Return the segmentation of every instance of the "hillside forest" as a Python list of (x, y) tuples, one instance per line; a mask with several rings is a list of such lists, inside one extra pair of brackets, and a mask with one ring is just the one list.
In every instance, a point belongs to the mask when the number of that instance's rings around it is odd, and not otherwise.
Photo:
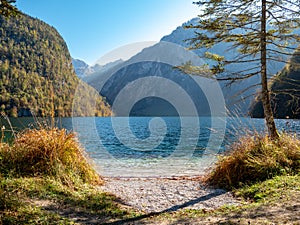
[(103, 97), (96, 95), (96, 91), (86, 84), (81, 83), (79, 92), (84, 93), (84, 97), (88, 99), (93, 98), (98, 106), (91, 110), (92, 105), (89, 101), (85, 101), (86, 104), (76, 109), (76, 113), (72, 113), (72, 106), (75, 92), (80, 81), (74, 71), (71, 61), (71, 57), (65, 42), (56, 29), (39, 20), (20, 13), (15, 17), (8, 18), (0, 16), (0, 100), (0, 110), (9, 116), (15, 117), (20, 116), (29, 116), (33, 115), (42, 117), (49, 116), (67, 117), (68, 116), (107, 116), (111, 115), (111, 110)]

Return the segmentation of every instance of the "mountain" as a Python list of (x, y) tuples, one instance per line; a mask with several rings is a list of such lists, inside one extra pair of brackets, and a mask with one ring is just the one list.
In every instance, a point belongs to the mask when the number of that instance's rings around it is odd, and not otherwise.
[(93, 105), (89, 102), (75, 110), (78, 116), (85, 115), (110, 115), (111, 111), (106, 102), (100, 97), (96, 99), (95, 90), (87, 85), (80, 82), (75, 73), (71, 62), (71, 58), (66, 44), (61, 36), (54, 28), (39, 20), (23, 14), (18, 16), (7, 19), (0, 15), (0, 34), (1, 38), (0, 43), (0, 110), (11, 116), (30, 116), (33, 114), (37, 116), (48, 116), (52, 115), (59, 116), (71, 116), (73, 111), (72, 106), (77, 93), (86, 93), (82, 97), (87, 99), (92, 98), (96, 101), (97, 107), (92, 109)]
[(84, 78), (82, 77), (88, 76), (94, 73), (96, 73), (100, 71), (103, 72), (113, 67), (114, 67), (123, 62), (123, 60), (121, 59), (108, 63), (104, 65), (100, 65), (96, 63), (94, 66), (90, 66), (82, 60), (72, 58), (72, 63), (74, 67), (75, 71), (75, 72), (79, 78)]
[[(127, 90), (130, 83), (141, 78), (150, 77), (162, 77), (174, 82), (183, 88), (195, 104), (199, 115), (208, 115), (210, 111), (209, 103), (207, 101), (204, 91), (205, 87), (197, 87), (191, 84), (192, 81), (186, 78), (187, 76), (174, 69), (174, 66), (178, 66), (189, 61), (193, 61), (201, 65), (211, 65), (215, 62), (209, 61), (205, 61), (199, 58), (207, 51), (221, 55), (226, 55), (226, 59), (235, 59), (239, 54), (237, 50), (233, 48), (231, 43), (219, 43), (209, 50), (205, 48), (191, 51), (182, 50), (189, 47), (188, 39), (195, 37), (196, 29), (185, 29), (186, 25), (198, 23), (196, 22), (200, 19), (196, 18), (178, 27), (170, 34), (163, 37), (159, 43), (153, 46), (146, 48), (128, 60), (106, 71), (98, 71), (83, 79), (89, 84), (99, 91), (107, 99), (110, 104), (113, 104), (121, 90)], [(233, 83), (224, 81), (219, 83), (223, 93), (227, 108), (232, 115), (248, 115), (250, 105), (254, 95), (257, 91), (256, 87), (260, 82), (260, 77), (257, 75), (245, 80)], [(126, 91), (128, 101), (123, 101), (128, 103), (132, 100), (136, 99), (136, 96), (149, 93), (149, 97), (136, 103), (130, 112), (133, 115), (177, 115), (172, 104), (168, 104), (160, 98), (154, 97), (160, 95), (160, 90), (152, 90), (146, 91), (151, 83), (140, 84), (131, 92)], [(235, 74), (242, 69), (246, 73), (258, 66), (254, 63), (249, 62), (238, 65), (227, 65), (225, 70)], [(274, 75), (284, 67), (284, 63), (277, 63), (269, 66), (269, 74)], [(128, 112), (119, 107), (113, 111), (118, 115), (126, 115)], [(163, 89), (168, 89), (165, 85)], [(247, 59), (253, 59), (249, 56)], [(224, 76), (223, 73), (218, 76)]]
[[(293, 55), (289, 62), (274, 78), (271, 84), (271, 104), (275, 118), (289, 118), (300, 119), (300, 65), (300, 45)], [(250, 114), (252, 117), (259, 118), (264, 118), (264, 113), (261, 100), (258, 95), (253, 102), (251, 107)]]
[[(200, 59), (196, 54), (192, 54), (180, 46), (169, 42), (160, 42), (153, 46), (146, 48), (128, 60), (106, 70), (100, 71), (84, 78), (85, 81), (99, 91), (101, 95), (105, 96), (107, 100), (113, 107), (114, 113), (119, 116), (178, 116), (178, 114), (186, 116), (194, 116), (195, 112), (199, 115), (206, 116), (210, 115), (209, 104), (206, 99), (205, 95), (197, 83), (190, 77), (175, 69), (174, 66), (182, 64), (187, 60), (196, 61)], [(187, 98), (183, 98), (186, 93), (191, 98), (196, 106), (196, 111), (189, 107), (185, 107)], [(123, 97), (119, 105), (113, 104), (119, 97)], [(182, 96), (177, 97), (181, 93), (177, 90), (183, 90)], [(180, 112), (175, 111), (179, 108), (183, 109)], [(138, 82), (136, 85), (132, 84), (135, 80)], [(208, 81), (207, 87), (212, 86)], [(133, 101), (137, 104), (131, 105)], [(123, 90), (126, 94), (122, 95)], [(168, 100), (172, 100), (173, 98), (174, 102)]]
[(119, 59), (108, 63), (104, 65), (95, 64), (92, 68), (94, 72), (94, 73), (99, 72), (104, 72), (110, 70), (110, 69), (118, 66), (119, 65), (121, 65), (124, 61), (121, 59)]
[[(259, 91), (257, 85), (260, 84), (260, 77), (257, 75), (244, 80), (238, 81), (234, 83), (230, 83), (229, 81), (221, 81), (219, 82), (222, 88), (227, 107), (231, 114), (249, 115), (249, 111), (252, 100), (253, 101), (255, 93)], [(198, 19), (199, 18), (195, 18), (180, 26), (169, 35), (162, 38), (162, 41), (167, 41), (175, 43), (185, 47), (189, 47), (189, 43), (187, 40), (195, 37), (196, 29), (185, 29), (184, 27), (188, 25), (197, 23)], [(207, 51), (220, 55), (225, 55), (228, 60), (232, 60), (236, 59), (239, 55), (236, 49), (232, 47), (231, 43), (220, 43), (209, 49), (202, 48), (204, 49), (193, 50), (197, 55), (201, 56)], [(253, 72), (251, 68), (257, 67), (256, 62), (245, 62), (247, 63), (235, 64), (228, 65), (224, 68), (230, 73), (235, 73), (241, 70), (241, 69), (247, 72)], [(284, 62), (277, 62), (275, 63), (269, 63), (268, 68), (268, 73), (270, 77), (278, 73), (285, 66)], [(211, 65), (215, 62), (207, 61), (203, 62)], [(249, 57), (245, 57), (244, 60), (250, 60), (254, 58)], [(227, 74), (220, 74), (219, 77), (226, 75)], [(295, 31), (299, 34), (299, 29)], [(280, 60), (285, 60), (282, 56)], [(270, 48), (274, 48), (271, 45)]]
[(72, 58), (72, 62), (75, 72), (79, 78), (80, 78), (86, 75), (95, 72), (91, 70), (90, 71), (90, 66), (88, 64), (81, 60)]

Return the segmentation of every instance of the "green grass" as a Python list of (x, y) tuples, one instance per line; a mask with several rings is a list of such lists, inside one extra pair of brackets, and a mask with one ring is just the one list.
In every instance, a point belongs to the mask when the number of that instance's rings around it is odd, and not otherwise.
[(101, 222), (106, 222), (126, 218), (130, 216), (134, 216), (135, 212), (125, 209), (117, 198), (111, 194), (100, 192), (99, 185), (103, 183), (102, 179), (93, 168), (83, 150), (80, 146), (74, 134), (70, 133), (63, 129), (46, 129), (43, 128), (39, 129), (27, 130), (17, 135), (16, 139), (10, 144), (0, 142), (0, 224), (73, 224), (82, 220), (91, 219), (95, 219)]
[[(3, 224), (37, 224), (41, 223), (52, 224), (60, 223), (67, 224), (74, 224), (72, 217), (94, 217), (105, 222), (115, 219), (126, 218), (133, 215), (133, 212), (121, 208), (118, 200), (115, 196), (99, 191), (96, 186), (82, 183), (82, 185), (70, 187), (63, 184), (59, 181), (57, 181), (50, 177), (33, 177), (29, 178), (1, 178), (0, 207), (0, 217)], [(48, 204), (39, 206), (40, 202)], [(76, 215), (76, 216), (70, 215), (70, 211)]]
[(287, 199), (289, 195), (300, 191), (300, 178), (299, 174), (293, 176), (287, 175), (277, 176), (271, 179), (261, 182), (259, 182), (249, 186), (248, 185), (240, 188), (234, 191), (237, 197), (241, 197), (246, 200), (250, 200), (254, 202), (273, 202), (278, 201), (284, 198)]

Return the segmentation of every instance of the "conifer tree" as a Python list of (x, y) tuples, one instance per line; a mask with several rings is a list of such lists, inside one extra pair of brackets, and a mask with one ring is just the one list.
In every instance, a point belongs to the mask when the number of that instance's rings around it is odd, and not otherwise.
[(13, 5), (16, 1), (17, 0), (0, 0), (0, 15), (2, 15), (6, 17), (8, 17), (16, 15), (18, 12), (17, 8)]
[[(268, 84), (268, 78), (274, 74), (268, 74), (268, 67), (269, 62), (287, 62), (287, 58), (293, 53), (295, 44), (299, 44), (300, 37), (292, 31), (300, 27), (300, 0), (202, 0), (195, 2), (200, 8), (199, 22), (197, 24), (189, 25), (188, 28), (197, 28), (196, 37), (190, 40), (191, 49), (210, 48), (221, 42), (228, 42), (239, 52), (239, 56), (233, 60), (229, 60), (222, 56), (206, 52), (205, 57), (213, 60), (217, 62), (209, 70), (215, 75), (222, 73), (220, 80), (229, 80), (233, 82), (239, 80), (248, 78), (259, 75), (261, 78), (261, 99), (263, 104), (265, 120), (270, 138), (277, 139), (278, 135), (270, 102), (270, 92)], [(226, 72), (226, 66), (230, 64), (236, 64), (241, 70), (232, 74)], [(184, 65), (183, 70), (190, 73), (198, 70), (189, 65)], [(256, 63), (256, 67), (250, 68), (246, 71), (242, 69), (248, 62)]]

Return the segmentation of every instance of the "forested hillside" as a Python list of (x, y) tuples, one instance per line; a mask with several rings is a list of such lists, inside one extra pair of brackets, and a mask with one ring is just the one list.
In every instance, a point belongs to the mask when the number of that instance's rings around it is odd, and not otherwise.
[[(75, 74), (68, 49), (66, 44), (60, 35), (54, 28), (39, 20), (20, 13), (17, 17), (12, 17), (8, 19), (0, 16), (0, 97), (0, 110), (11, 116), (30, 116), (32, 111), (36, 116), (49, 116), (54, 114), (56, 116), (71, 116), (73, 99), (79, 80)], [(97, 109), (92, 110), (94, 115), (102, 116), (106, 116), (111, 114), (110, 108), (100, 96), (97, 100)], [(91, 111), (91, 105), (87, 104), (80, 109), (76, 109), (77, 116), (89, 115)], [(86, 98), (93, 96), (95, 92), (87, 84), (80, 87), (83, 94), (84, 92)]]
[[(300, 48), (299, 46), (293, 55), (288, 64), (284, 67), (282, 71), (277, 74), (274, 78), (271, 85), (271, 92), (272, 90), (271, 99), (271, 103), (275, 118), (293, 118), (300, 119)], [(264, 114), (261, 100), (258, 98), (256, 98), (251, 107), (250, 114), (253, 117), (263, 118)]]

